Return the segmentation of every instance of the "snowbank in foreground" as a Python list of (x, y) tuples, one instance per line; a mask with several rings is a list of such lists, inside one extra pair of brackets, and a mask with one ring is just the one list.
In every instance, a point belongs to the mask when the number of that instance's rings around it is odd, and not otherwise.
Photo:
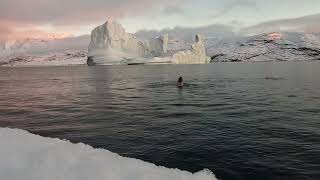
[(47, 138), (35, 135), (22, 130), (4, 128), (0, 128), (0, 142), (1, 146), (0, 151), (0, 179), (11, 180), (90, 180), (166, 180), (216, 180), (215, 176), (208, 170), (206, 170), (193, 174), (189, 172), (176, 169), (169, 169), (135, 159), (122, 157), (109, 151), (101, 149), (95, 149), (90, 146), (82, 144), (73, 144), (67, 141), (57, 139)]

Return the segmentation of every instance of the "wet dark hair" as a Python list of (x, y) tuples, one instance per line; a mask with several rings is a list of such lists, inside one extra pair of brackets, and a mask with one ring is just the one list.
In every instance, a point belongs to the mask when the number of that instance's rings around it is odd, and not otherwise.
[(183, 78), (181, 77), (179, 77), (178, 82), (183, 82)]

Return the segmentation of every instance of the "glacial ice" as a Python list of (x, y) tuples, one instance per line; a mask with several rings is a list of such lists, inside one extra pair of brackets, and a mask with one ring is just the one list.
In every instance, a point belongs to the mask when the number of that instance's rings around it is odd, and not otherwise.
[(195, 38), (195, 43), (191, 46), (191, 50), (183, 51), (181, 51), (173, 55), (173, 63), (178, 64), (201, 64), (208, 63), (210, 60), (210, 58), (206, 56), (206, 53), (204, 44), (202, 36), (198, 34)]
[(161, 56), (167, 52), (168, 42), (168, 35), (149, 40), (141, 40), (132, 34), (126, 32), (126, 31), (122, 25), (114, 21), (108, 21), (105, 23), (97, 27), (92, 31), (91, 36), (91, 40), (89, 45), (88, 52), (89, 57), (93, 57), (95, 63), (101, 62), (107, 64), (121, 63), (121, 61), (128, 59), (134, 59), (136, 60), (145, 58), (144, 62), (148, 58)]
[(162, 167), (136, 159), (123, 157), (119, 155), (103, 149), (95, 149), (88, 145), (82, 144), (73, 144), (67, 141), (58, 139), (47, 138), (32, 134), (24, 130), (4, 128), (0, 128), (0, 142), (1, 146), (0, 151), (1, 158), (0, 163), (0, 179), (9, 180), (86, 180), (90, 179), (95, 180), (183, 180), (216, 180), (214, 175), (210, 170), (205, 170), (195, 173)]
[(209, 61), (205, 51), (203, 37), (200, 35), (196, 35), (194, 44), (192, 45), (190, 50), (177, 52), (173, 52), (168, 49), (169, 39), (168, 35), (164, 35), (159, 37), (147, 40), (141, 40), (132, 34), (126, 32), (122, 25), (114, 21), (108, 21), (105, 23), (95, 28), (91, 34), (91, 41), (89, 45), (88, 52), (91, 61), (92, 58), (95, 64), (119, 64), (131, 62), (148, 63), (161, 63), (186, 64), (202, 64)]

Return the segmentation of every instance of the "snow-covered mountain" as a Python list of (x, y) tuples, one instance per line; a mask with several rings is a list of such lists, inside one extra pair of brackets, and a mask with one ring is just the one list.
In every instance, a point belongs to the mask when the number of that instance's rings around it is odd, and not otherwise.
[[(285, 32), (274, 32), (251, 36), (236, 36), (220, 38), (206, 38), (205, 45), (207, 55), (211, 57), (211, 62), (221, 62), (256, 61), (280, 61), (303, 60), (320, 60), (320, 33)], [(0, 66), (35, 65), (61, 65), (86, 64), (88, 46), (90, 41), (90, 36), (86, 35), (78, 37), (47, 41), (47, 40), (30, 39), (13, 41), (0, 42)], [(168, 49), (168, 53), (185, 50), (190, 48), (190, 41), (183, 39), (173, 38), (169, 36)]]
[(22, 53), (26, 52), (35, 48), (46, 47), (48, 43), (49, 42), (45, 40), (33, 39), (24, 39), (22, 40), (14, 40), (0, 41), (0, 54), (1, 56), (8, 55), (15, 53)]
[(184, 36), (187, 34), (193, 34), (198, 33), (203, 34), (207, 38), (205, 43), (207, 55), (211, 56), (213, 62), (220, 61), (278, 61), (301, 60), (319, 60), (320, 44), (320, 25), (319, 27), (320, 14), (315, 14), (313, 15), (290, 19), (284, 19), (265, 22), (254, 26), (237, 29), (231, 26), (214, 25), (196, 28), (182, 28), (166, 29), (159, 31), (146, 30), (137, 32), (136, 35), (139, 36), (158, 35), (162, 33), (167, 33), (172, 40), (169, 43), (170, 49), (186, 49), (189, 40)]
[(82, 36), (65, 38), (63, 39), (56, 39), (50, 40), (36, 39), (28, 38), (20, 40), (14, 40), (0, 41), (0, 56), (8, 55), (13, 54), (21, 54), (25, 53), (30, 54), (38, 54), (51, 52), (56, 51), (71, 50), (69, 49), (76, 50), (82, 50), (87, 49), (90, 39), (89, 35), (84, 35)]
[(228, 61), (278, 61), (303, 60), (320, 60), (320, 34), (315, 33), (305, 34), (307, 33), (285, 32), (274, 32), (260, 35), (245, 37), (231, 38), (222, 40), (208, 39), (206, 43), (206, 47), (207, 53), (211, 58), (211, 62)]
[(82, 35), (84, 36), (72, 37), (61, 39), (46, 40), (38, 39), (31, 39), (31, 38), (20, 40), (14, 40), (0, 41), (0, 65), (12, 66), (23, 65), (62, 65), (81, 64), (85, 64), (86, 60), (87, 52), (88, 45), (90, 41), (90, 35)]
[(66, 51), (57, 52), (53, 52), (45, 54), (39, 55), (31, 55), (27, 54), (15, 55), (7, 56), (0, 60), (0, 66), (57, 66), (78, 65), (82, 65), (86, 64), (87, 56), (87, 51), (81, 50), (64, 50)]

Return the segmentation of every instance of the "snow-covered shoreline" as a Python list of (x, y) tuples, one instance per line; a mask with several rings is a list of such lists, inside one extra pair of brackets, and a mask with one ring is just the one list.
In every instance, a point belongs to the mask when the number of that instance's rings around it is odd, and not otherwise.
[[(205, 51), (211, 58), (211, 62), (261, 62), (284, 61), (309, 61), (320, 60), (320, 34), (315, 33), (311, 34), (292, 32), (275, 32), (252, 36), (236, 37), (221, 39), (210, 38), (204, 39)], [(50, 45), (44, 44), (38, 45), (34, 47), (28, 44), (35, 44), (37, 43), (27, 41), (24, 46), (14, 49), (9, 51), (0, 49), (0, 66), (58, 66), (81, 65), (86, 65), (89, 54), (85, 43), (86, 39), (80, 38), (74, 38), (71, 43), (66, 40), (61, 40), (59, 45), (62, 49), (51, 47), (48, 49), (45, 48)], [(174, 56), (174, 54), (181, 54), (175, 52), (190, 52), (190, 45), (188, 41), (181, 39), (169, 39), (167, 52), (168, 57)], [(101, 58), (95, 57), (100, 60), (109, 62), (114, 59), (109, 65), (116, 65), (134, 63), (136, 62), (134, 59), (124, 56), (124, 60), (111, 54), (120, 55), (116, 53), (109, 53), (113, 56), (102, 56)], [(170, 58), (161, 57), (148, 57), (140, 59), (138, 62), (148, 62), (152, 64), (170, 62)], [(181, 63), (189, 57), (179, 56)], [(78, 40), (80, 44), (78, 48), (74, 45)], [(197, 58), (192, 56), (192, 58)]]
[(11, 67), (18, 67), (23, 66), (21, 67), (38, 66), (60, 66), (81, 65), (86, 65), (87, 56), (87, 52), (86, 51), (78, 50), (69, 50), (65, 51), (59, 52), (54, 52), (42, 55), (30, 55), (26, 54), (14, 55), (2, 57), (0, 57), (0, 66)]
[(212, 172), (208, 170), (204, 170), (196, 173), (192, 173), (176, 169), (171, 169), (154, 165), (154, 164), (131, 158), (127, 158), (103, 149), (95, 149), (88, 145), (82, 144), (73, 144), (69, 141), (38, 136), (23, 130), (4, 128), (0, 128), (0, 145), (1, 143), (0, 154), (2, 155), (0, 163), (0, 179), (13, 180), (77, 180), (86, 180), (90, 179), (95, 180), (151, 180), (217, 180)]

